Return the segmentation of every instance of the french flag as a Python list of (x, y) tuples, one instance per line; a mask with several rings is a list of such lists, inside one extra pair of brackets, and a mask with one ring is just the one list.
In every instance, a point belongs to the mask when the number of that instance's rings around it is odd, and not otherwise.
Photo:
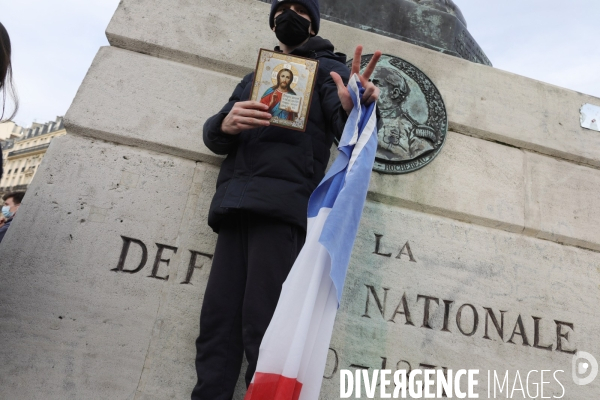
[(311, 196), (308, 207), (308, 224), (306, 241), (283, 286), (276, 310), (261, 343), (256, 372), (245, 396), (245, 400), (317, 400), (319, 395), (335, 318), (341, 297), (347, 270), (366, 196), (377, 146), (377, 133), (374, 103), (367, 107), (359, 103), (363, 90), (354, 74), (347, 85), (354, 104), (338, 147), (340, 153), (327, 174)]

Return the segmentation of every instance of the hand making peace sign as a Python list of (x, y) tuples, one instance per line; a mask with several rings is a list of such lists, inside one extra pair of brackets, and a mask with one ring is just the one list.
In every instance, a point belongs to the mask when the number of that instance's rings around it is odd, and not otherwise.
[[(374, 70), (377, 63), (382, 53), (376, 50), (362, 75), (360, 73), (361, 58), (363, 47), (360, 45), (356, 48), (352, 64), (351, 74), (357, 74), (361, 84), (365, 90), (364, 94), (362, 98), (362, 102), (367, 105), (378, 100), (380, 91), (369, 79)], [(339, 74), (335, 72), (331, 72), (330, 74), (336, 84), (338, 91), (338, 95), (340, 99), (343, 109), (349, 114), (354, 106), (348, 90)]]

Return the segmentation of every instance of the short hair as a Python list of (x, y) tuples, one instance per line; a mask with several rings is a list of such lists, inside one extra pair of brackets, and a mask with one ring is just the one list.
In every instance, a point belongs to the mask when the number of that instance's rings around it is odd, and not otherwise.
[(405, 78), (395, 73), (391, 73), (385, 78), (386, 82), (387, 82), (395, 88), (397, 88), (402, 94), (404, 96), (408, 95), (408, 94), (410, 90)]
[(409, 94), (410, 90), (409, 86), (404, 77), (394, 70), (387, 68), (383, 67), (377, 71), (377, 75), (381, 78), (393, 88), (398, 89), (405, 98)]
[(294, 77), (294, 76), (293, 72), (289, 69), (284, 68), (279, 71), (277, 75), (277, 86), (275, 87), (279, 87), (280, 85), (280, 78), (281, 74), (285, 71), (289, 72), (291, 76), (291, 81), (293, 81)]
[(3, 200), (5, 201), (11, 198), (13, 198), (13, 202), (17, 205), (21, 204), (22, 201), (25, 195), (25, 192), (13, 192), (11, 193), (6, 194), (3, 196)]

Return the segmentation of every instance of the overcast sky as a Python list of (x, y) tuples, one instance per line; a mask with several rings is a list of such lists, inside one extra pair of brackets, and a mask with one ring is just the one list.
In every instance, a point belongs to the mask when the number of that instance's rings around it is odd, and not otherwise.
[[(600, 97), (600, 0), (453, 0), (461, 9), (467, 21), (469, 29), (495, 67), (559, 86)], [(16, 84), (21, 100), (21, 108), (15, 119), (19, 125), (28, 126), (34, 121), (45, 122), (65, 114), (99, 47), (108, 44), (104, 32), (120, 0), (0, 0), (0, 20), (9, 32), (13, 46), (13, 65)]]

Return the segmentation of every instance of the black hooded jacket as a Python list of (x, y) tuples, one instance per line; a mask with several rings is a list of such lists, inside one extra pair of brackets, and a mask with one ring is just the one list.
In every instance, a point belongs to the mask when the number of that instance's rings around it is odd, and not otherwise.
[(311, 38), (306, 44), (294, 50), (291, 54), (320, 60), (306, 131), (301, 132), (276, 126), (261, 127), (243, 131), (238, 135), (229, 135), (220, 131), (221, 123), (236, 102), (249, 100), (254, 73), (248, 75), (238, 84), (228, 102), (219, 113), (208, 119), (204, 125), (203, 138), (206, 146), (216, 154), (226, 154), (217, 181), (217, 189), (211, 204), (208, 219), (209, 224), (217, 233), (221, 220), (237, 210), (246, 210), (270, 216), (306, 229), (308, 200), (312, 192), (323, 178), (329, 158), (334, 136), (340, 137), (347, 117), (340, 103), (336, 86), (330, 75), (331, 71), (338, 72), (346, 84), (349, 78), (349, 70), (345, 65), (346, 55), (333, 52), (334, 47), (329, 41), (317, 36)]

